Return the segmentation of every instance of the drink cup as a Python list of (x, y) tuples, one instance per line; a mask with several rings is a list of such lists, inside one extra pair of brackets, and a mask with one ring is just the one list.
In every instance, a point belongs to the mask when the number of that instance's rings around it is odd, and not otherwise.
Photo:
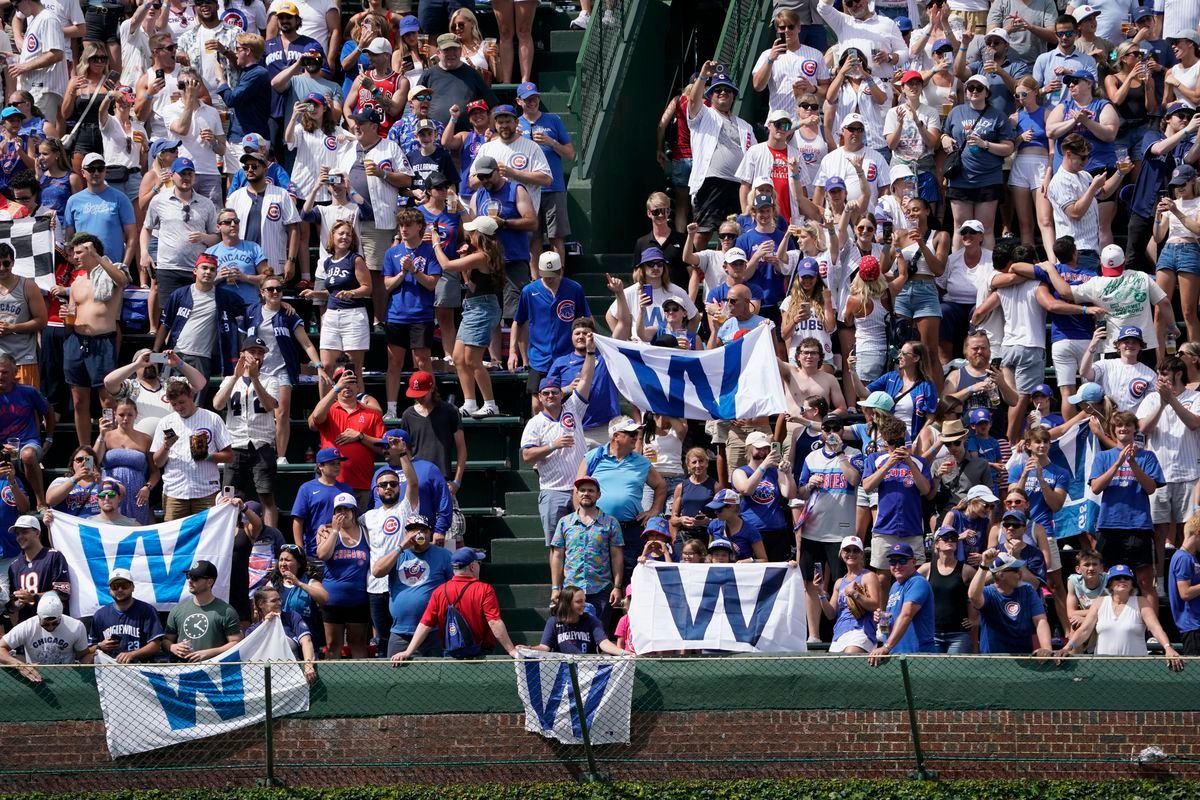
[(62, 314), (64, 324), (69, 325), (74, 325), (76, 318), (76, 308), (73, 301), (68, 301), (68, 303), (63, 307)]
[(501, 204), (496, 201), (489, 201), (486, 207), (488, 216), (498, 219), (500, 217), (501, 209)]
[(943, 118), (948, 116), (953, 109), (953, 103), (949, 102), (944, 102), (941, 106), (941, 115)]
[(144, 143), (145, 139), (145, 135), (140, 129), (136, 129), (132, 131), (132, 138), (135, 143), (140, 144)]

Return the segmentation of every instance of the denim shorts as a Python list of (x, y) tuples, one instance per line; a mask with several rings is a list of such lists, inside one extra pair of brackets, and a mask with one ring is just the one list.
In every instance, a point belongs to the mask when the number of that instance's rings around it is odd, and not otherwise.
[(971, 650), (971, 641), (970, 634), (965, 631), (934, 633), (934, 641), (937, 652), (949, 654), (969, 654)]
[(676, 159), (671, 162), (671, 172), (670, 176), (672, 185), (678, 187), (688, 187), (693, 164), (692, 158)]
[(468, 298), (463, 300), (463, 316), (458, 331), (458, 340), (469, 346), (486, 347), (490, 344), (493, 333), (500, 321), (501, 315), (499, 302), (493, 294)]
[(1045, 348), (1011, 346), (1006, 348), (1002, 360), (1002, 366), (1010, 368), (1015, 376), (1016, 388), (1019, 394), (1028, 395), (1038, 385), (1045, 381)]
[(1200, 274), (1200, 243), (1176, 243), (1168, 244), (1160, 251), (1157, 262), (1156, 269), (1192, 274)]
[(935, 282), (931, 280), (910, 280), (904, 286), (896, 300), (895, 307), (895, 313), (900, 316), (912, 319), (935, 317), (939, 319), (942, 315), (941, 306)]

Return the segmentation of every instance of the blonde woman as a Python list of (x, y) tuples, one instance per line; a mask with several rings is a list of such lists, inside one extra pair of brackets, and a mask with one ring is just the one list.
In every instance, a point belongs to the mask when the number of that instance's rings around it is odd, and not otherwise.
[(1050, 164), (1049, 144), (1044, 125), (1048, 108), (1040, 103), (1040, 87), (1037, 80), (1029, 75), (1017, 80), (1014, 96), (1018, 108), (1009, 118), (1017, 135), (1017, 148), (1010, 175), (1009, 192), (1017, 214), (1020, 238), (1023, 244), (1031, 245), (1035, 244), (1035, 225), (1047, 254), (1053, 252), (1055, 233), (1051, 207), (1043, 192), (1037, 191)]
[[(828, 274), (830, 254), (825, 245), (824, 233), (814, 221), (807, 220), (800, 225), (790, 225), (778, 249), (794, 262), (791, 284), (787, 295), (779, 305), (782, 316), (781, 335), (788, 352), (794, 352), (804, 337), (812, 337), (821, 342), (824, 362), (832, 360), (832, 344), (831, 335), (836, 329), (837, 317), (833, 301), (833, 294), (826, 286), (825, 278)], [(800, 249), (789, 252), (786, 247), (793, 237)]]
[(887, 308), (885, 303), (889, 290), (888, 282), (882, 275), (877, 259), (872, 256), (866, 256), (860, 262), (857, 275), (852, 280), (842, 319), (853, 321), (854, 338), (855, 368), (860, 380), (865, 383), (870, 383), (886, 372), (888, 353), (886, 320)]
[(486, 46), (475, 14), (469, 8), (461, 7), (450, 18), (449, 31), (458, 36), (462, 43), (462, 59), (480, 73), (489, 86), (496, 71), (497, 46), (494, 41)]
[(73, 172), (80, 172), (84, 155), (92, 152), (103, 153), (103, 144), (99, 121), (99, 109), (104, 95), (115, 88), (115, 84), (106, 81), (110, 62), (108, 50), (102, 43), (85, 41), (81, 58), (76, 66), (74, 75), (69, 82), (60, 107), (61, 118), (67, 120), (66, 127), (71, 144)]

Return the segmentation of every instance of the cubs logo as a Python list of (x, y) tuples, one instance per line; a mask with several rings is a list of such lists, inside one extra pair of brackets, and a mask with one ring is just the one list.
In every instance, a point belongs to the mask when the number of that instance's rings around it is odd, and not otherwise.
[(228, 8), (222, 17), (222, 21), (243, 31), (248, 31), (248, 19), (244, 13), (237, 9)]
[(815, 75), (819, 66), (816, 61), (810, 59), (802, 62), (801, 66), (801, 70), (806, 76), (811, 77)]
[(818, 261), (818, 269), (819, 275), (822, 279), (826, 279), (828, 277), (829, 267), (829, 262), (823, 259)]
[(380, 170), (385, 173), (389, 173), (393, 172), (394, 168), (392, 163), (390, 160), (386, 160), (378, 164)]
[(389, 516), (383, 523), (382, 529), (384, 533), (389, 535), (397, 533), (400, 528), (400, 524), (398, 518), (394, 516)]
[(428, 566), (425, 561), (418, 559), (414, 559), (405, 563), (401, 570), (401, 579), (404, 584), (410, 587), (420, 585), (426, 581), (428, 573)]
[(563, 322), (570, 323), (574, 321), (576, 309), (575, 302), (569, 299), (564, 299), (557, 304), (555, 311), (557, 317)]
[(203, 428), (196, 430), (195, 434), (205, 436), (206, 444), (211, 445), (213, 440), (213, 436), (212, 432), (208, 429)]
[(361, 414), (360, 413), (357, 420), (359, 424), (365, 424), (366, 420), (365, 415)]
[(272, 203), (268, 206), (267, 213), (267, 218), (272, 221), (279, 221), (282, 215), (280, 203)]
[(528, 165), (528, 157), (521, 153), (513, 153), (509, 160), (509, 166), (518, 170), (524, 170)]
[(324, 145), (328, 151), (336, 151), (338, 143), (336, 136), (329, 135), (324, 140)]
[(816, 153), (813, 151), (805, 149), (802, 153), (802, 158), (805, 163), (811, 164), (816, 163)]
[(9, 506), (15, 506), (15, 497), (11, 486), (7, 484), (0, 490), (0, 501)]
[(874, 183), (878, 176), (878, 166), (873, 162), (867, 162), (866, 167), (865, 174), (869, 182)]
[(26, 51), (30, 53), (37, 52), (40, 46), (40, 42), (35, 34), (29, 33), (26, 38)]
[(1129, 386), (1129, 393), (1132, 398), (1140, 400), (1146, 394), (1149, 387), (1149, 382), (1144, 378), (1139, 377), (1132, 380)]
[(576, 420), (574, 415), (569, 412), (565, 412), (561, 417), (559, 421), (560, 426), (569, 430), (576, 428)]
[(1021, 607), (1020, 602), (1013, 601), (1007, 601), (1003, 607), (1004, 613), (1011, 619), (1016, 620), (1020, 613)]
[(758, 484), (755, 488), (751, 496), (752, 501), (760, 505), (768, 505), (774, 502), (776, 495), (776, 487), (774, 483), (764, 478)]

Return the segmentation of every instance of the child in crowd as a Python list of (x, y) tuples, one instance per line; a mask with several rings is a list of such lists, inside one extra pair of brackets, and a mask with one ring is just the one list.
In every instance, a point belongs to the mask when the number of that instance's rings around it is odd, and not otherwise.
[[(1078, 629), (1087, 615), (1088, 610), (1094, 602), (1108, 594), (1105, 582), (1105, 569), (1100, 553), (1089, 549), (1081, 552), (1076, 561), (1076, 574), (1071, 575), (1068, 580), (1067, 601), (1068, 616), (1070, 621), (1070, 631)], [(1083, 652), (1092, 652), (1095, 642), (1095, 634)]]

